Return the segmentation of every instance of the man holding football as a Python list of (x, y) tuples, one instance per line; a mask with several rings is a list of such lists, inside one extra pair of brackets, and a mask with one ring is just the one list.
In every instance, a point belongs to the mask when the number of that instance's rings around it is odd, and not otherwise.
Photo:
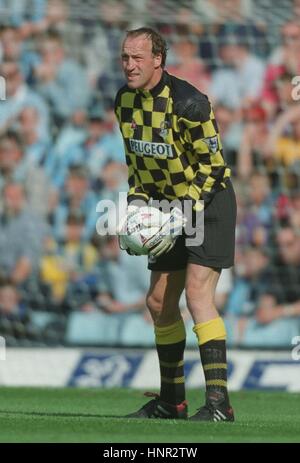
[[(174, 77), (164, 70), (167, 51), (166, 43), (160, 35), (150, 28), (142, 28), (128, 31), (122, 46), (122, 64), (127, 84), (120, 89), (116, 97), (115, 110), (124, 141), (129, 177), (127, 218), (138, 210), (137, 202), (148, 205), (151, 200), (176, 200), (181, 204), (189, 202), (193, 211), (193, 225), (198, 214), (204, 214), (204, 238), (202, 244), (190, 245), (185, 234), (186, 218), (179, 207), (174, 207), (169, 216), (171, 221), (181, 225), (183, 234), (161, 234), (148, 240), (149, 254), (149, 268), (152, 272), (147, 304), (153, 319), (156, 345), (160, 365), (161, 383), (160, 394), (148, 402), (138, 411), (127, 416), (134, 418), (152, 418), (187, 419), (187, 404), (185, 398), (184, 369), (185, 329), (179, 308), (179, 299), (185, 287), (188, 308), (195, 324), (193, 329), (197, 337), (206, 384), (206, 403), (189, 419), (200, 421), (234, 421), (233, 411), (229, 401), (227, 385), (226, 334), (224, 323), (214, 305), (215, 290), (222, 268), (232, 267), (234, 260), (236, 206), (235, 197), (230, 178), (230, 170), (223, 159), (221, 143), (213, 111), (207, 97), (187, 82)], [(120, 246), (131, 252), (122, 237), (126, 226), (126, 218), (119, 231)]]

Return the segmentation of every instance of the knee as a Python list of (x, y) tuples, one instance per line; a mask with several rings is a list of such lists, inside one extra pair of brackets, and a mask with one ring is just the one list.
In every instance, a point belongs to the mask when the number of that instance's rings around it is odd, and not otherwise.
[(208, 288), (205, 280), (203, 281), (198, 281), (192, 280), (188, 282), (187, 283), (185, 289), (187, 302), (189, 300), (200, 299), (206, 296), (208, 291)]
[(155, 294), (151, 293), (152, 294), (148, 294), (146, 300), (146, 304), (152, 315), (159, 316), (163, 310), (163, 299)]
[(208, 307), (206, 306), (212, 302), (213, 296), (210, 290), (209, 286), (206, 281), (201, 281), (196, 283), (195, 281), (192, 281), (187, 284), (185, 289), (186, 291), (186, 298), (187, 304), (189, 308), (198, 307)]
[(155, 325), (159, 326), (168, 325), (173, 323), (177, 321), (180, 317), (180, 313), (178, 305), (178, 301), (176, 302), (172, 300), (165, 301), (164, 298), (159, 296), (154, 293), (149, 293), (146, 299), (146, 304), (150, 312), (152, 318)]

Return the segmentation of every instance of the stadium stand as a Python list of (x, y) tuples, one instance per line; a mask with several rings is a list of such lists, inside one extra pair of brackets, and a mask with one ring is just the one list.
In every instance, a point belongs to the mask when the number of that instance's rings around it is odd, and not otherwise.
[(231, 347), (287, 347), (300, 327), (300, 93), (293, 78), (300, 75), (300, 0), (294, 0), (175, 0), (107, 0), (21, 0), (10, 2), (0, 0), (0, 76), (5, 79), (5, 97), (0, 104), (0, 335), (4, 336), (8, 346), (57, 346), (61, 345), (148, 346), (153, 342), (152, 327), (144, 303), (149, 275), (143, 257), (134, 258), (120, 253), (115, 239), (99, 236), (96, 231), (96, 204), (101, 199), (118, 201), (118, 193), (126, 190), (126, 168), (122, 143), (113, 113), (113, 103), (116, 92), (123, 83), (119, 60), (120, 44), (126, 30), (144, 25), (155, 27), (166, 36), (169, 46), (167, 70), (191, 82), (210, 97), (213, 102), (223, 141), (226, 159), (231, 167), (238, 201), (238, 220), (236, 238), (236, 266), (226, 274), (226, 282), (220, 283), (217, 303), (225, 318)]

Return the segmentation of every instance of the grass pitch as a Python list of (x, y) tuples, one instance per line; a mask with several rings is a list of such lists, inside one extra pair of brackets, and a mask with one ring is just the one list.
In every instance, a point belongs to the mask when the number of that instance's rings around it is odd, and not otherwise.
[[(93, 442), (116, 443), (166, 443), (263, 442), (300, 442), (300, 406), (300, 395), (282, 392), (231, 392), (231, 401), (235, 411), (236, 423), (202, 423), (170, 420), (132, 420), (121, 418), (125, 414), (135, 410), (149, 400), (139, 391), (127, 389), (77, 389), (73, 388), (59, 389), (29, 388), (16, 388), (0, 387), (0, 442), (19, 443), (89, 443)], [(193, 413), (204, 401), (204, 391), (188, 391), (189, 412)]]

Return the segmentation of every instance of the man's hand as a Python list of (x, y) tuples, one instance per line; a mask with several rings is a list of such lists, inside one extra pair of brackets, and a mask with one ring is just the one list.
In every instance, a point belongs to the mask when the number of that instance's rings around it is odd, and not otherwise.
[(117, 228), (117, 233), (119, 244), (121, 250), (126, 250), (126, 252), (130, 255), (137, 255), (137, 254), (130, 250), (126, 243), (125, 244), (124, 236), (126, 233), (127, 223), (130, 217), (131, 217), (138, 211), (139, 207), (134, 205), (130, 205), (127, 207), (127, 211), (124, 217), (120, 222)]
[(104, 311), (110, 313), (124, 313), (127, 311), (126, 306), (126, 305), (116, 300), (111, 300), (111, 302), (105, 307)]
[(148, 240), (147, 245), (149, 249), (149, 255), (154, 257), (158, 257), (163, 254), (167, 253), (174, 247), (176, 240), (182, 233), (182, 231), (186, 224), (187, 219), (185, 217), (181, 209), (176, 207), (172, 209), (172, 210), (168, 219), (162, 226), (158, 233)]

